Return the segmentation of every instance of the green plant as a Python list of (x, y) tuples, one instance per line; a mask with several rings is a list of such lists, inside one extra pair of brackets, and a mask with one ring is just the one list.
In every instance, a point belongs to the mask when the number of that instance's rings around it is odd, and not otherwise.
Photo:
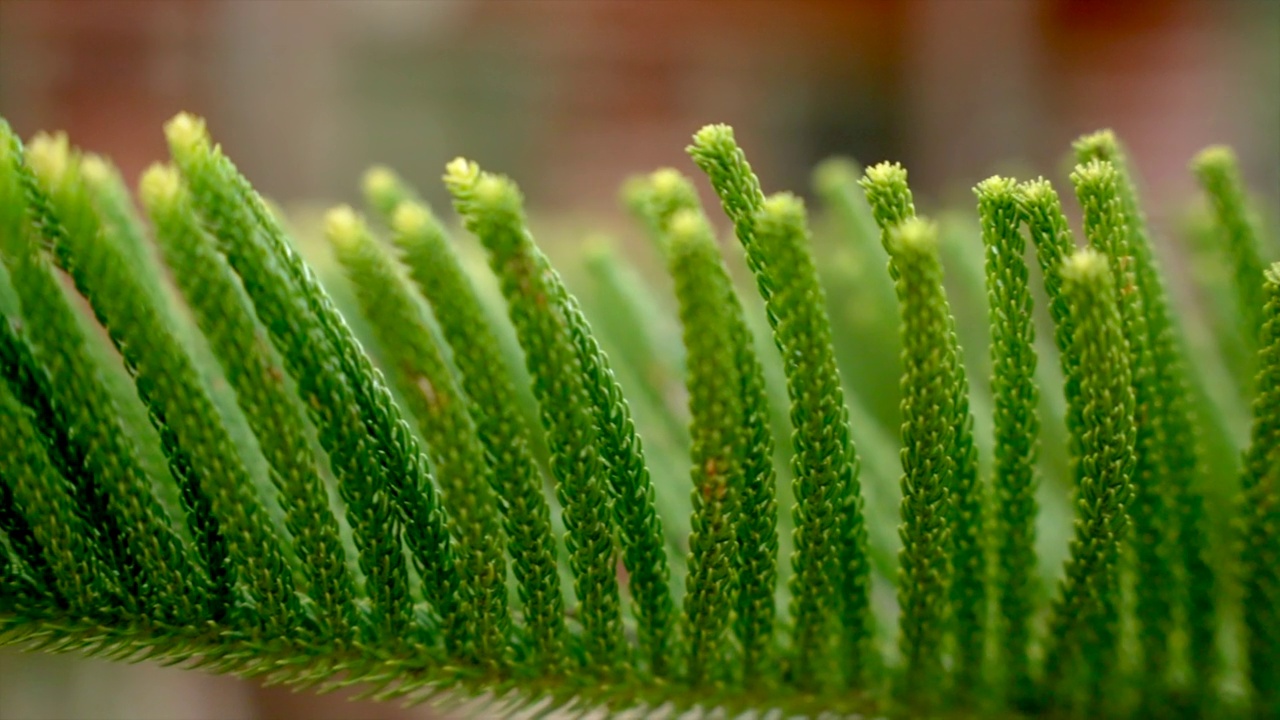
[[(628, 181), (623, 198), (663, 258), (674, 287), (670, 300), (601, 245), (586, 264), (595, 302), (584, 302), (536, 242), (516, 184), (458, 159), (444, 176), (462, 224), (481, 249), (457, 242), (417, 194), (385, 167), (370, 171), (363, 184), (374, 222), (345, 206), (328, 213), (323, 231), (344, 279), (302, 259), (300, 243), (190, 115), (166, 125), (173, 165), (150, 168), (139, 185), (150, 233), (111, 164), (43, 134), (24, 146), (0, 121), (0, 644), (178, 663), (300, 686), (357, 686), (374, 697), (425, 700), (486, 694), (495, 710), (611, 707), (986, 716), (1240, 716), (1280, 715), (1280, 264), (1263, 271), (1268, 236), (1251, 211), (1229, 151), (1209, 150), (1194, 163), (1211, 203), (1205, 226), (1225, 243), (1235, 322), (1210, 329), (1250, 350), (1252, 371), (1188, 344), (1118, 141), (1107, 132), (1081, 138), (1072, 175), (1088, 247), (1078, 249), (1051, 183), (992, 178), (977, 185), (977, 215), (918, 219), (903, 167), (830, 161), (814, 177), (828, 213), (813, 228), (801, 199), (765, 194), (727, 126), (704, 127), (688, 150), (722, 202), (758, 293), (742, 293), (691, 182), (673, 169)], [(1252, 402), (1251, 437), (1235, 437), (1247, 420), (1238, 398)], [(1042, 284), (1027, 264), (1029, 238)]]

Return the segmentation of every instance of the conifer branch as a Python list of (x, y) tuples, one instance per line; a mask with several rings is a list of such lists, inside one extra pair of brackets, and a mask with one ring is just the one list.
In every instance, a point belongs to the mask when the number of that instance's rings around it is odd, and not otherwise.
[[(973, 437), (973, 416), (969, 406), (969, 386), (955, 329), (955, 321), (948, 308), (949, 345), (947, 351), (947, 376), (955, 409), (955, 432), (950, 435), (949, 455), (954, 463), (954, 475), (949, 486), (946, 514), (949, 520), (953, 579), (950, 585), (953, 619), (951, 626), (956, 639), (955, 683), (960, 695), (968, 696), (976, 692), (983, 676), (987, 617), (987, 581), (986, 550), (984, 546), (985, 490), (978, 476), (978, 459)], [(906, 170), (899, 164), (882, 163), (868, 168), (861, 183), (873, 216), (880, 227), (882, 243), (889, 254), (889, 274), (896, 282), (900, 272), (892, 248), (895, 228), (915, 217), (914, 199), (908, 185)]]
[[(628, 404), (602, 350), (576, 300), (553, 273), (549, 288), (566, 321), (584, 371), (585, 386), (592, 403), (600, 442), (600, 453), (607, 470), (606, 476), (614, 497), (614, 514), (627, 570), (632, 598), (636, 605), (641, 653), (647, 658), (650, 670), (659, 677), (668, 674), (675, 616), (669, 585), (669, 572), (662, 520), (656, 512), (653, 486), (644, 455), (641, 439), (635, 429)], [(544, 255), (539, 262), (549, 268)]]
[[(53, 593), (56, 583), (49, 563), (45, 558), (31, 525), (15, 501), (13, 490), (8, 482), (0, 482), (0, 536), (7, 540), (7, 548), (0, 546), (0, 556), (10, 563), (7, 567), (8, 580), (15, 583), (27, 583), (31, 590), (38, 590), (43, 593)], [(48, 382), (39, 376), (41, 370), (32, 363), (30, 350), (14, 330), (6, 317), (0, 320), (0, 368), (9, 385), (8, 390), (14, 397), (13, 407), (28, 411), (18, 403), (25, 402), (38, 406), (34, 412), (37, 418), (49, 410), (37, 404), (48, 394)], [(74, 511), (77, 521), (84, 517), (83, 506), (77, 506)], [(13, 419), (15, 429), (20, 427), (16, 415)], [(80, 495), (78, 487), (71, 490)], [(18, 438), (12, 440), (16, 446)]]
[[(866, 169), (864, 176), (859, 182), (865, 194), (873, 216), (880, 230), (881, 245), (888, 251), (891, 246), (893, 229), (916, 216), (913, 197), (908, 185), (906, 170), (898, 163), (880, 163)], [(898, 270), (891, 254), (888, 265), (890, 277), (896, 281), (898, 276)]]
[(1076, 412), (1080, 405), (1078, 398), (1080, 378), (1075, 362), (1077, 358), (1070, 350), (1074, 330), (1071, 312), (1066, 298), (1062, 292), (1062, 266), (1075, 251), (1076, 244), (1064, 213), (1059, 195), (1047, 180), (1041, 178), (1034, 181), (1024, 182), (1017, 187), (1016, 198), (1021, 220), (1027, 228), (1034, 245), (1048, 300), (1048, 310), (1054, 326), (1054, 343), (1058, 351), (1065, 385), (1064, 390), (1067, 406), (1067, 427), (1069, 436), (1074, 440), (1080, 436), (1080, 420)]
[(62, 451), (75, 454), (86, 479), (91, 478), (98, 489), (85, 488), (79, 492), (105, 497), (106, 511), (95, 516), (106, 528), (117, 527), (143, 604), (148, 605), (148, 613), (158, 619), (195, 618), (205, 615), (209, 582), (207, 566), (190, 557), (169, 524), (138, 458), (138, 449), (122, 426), (119, 409), (107, 391), (97, 362), (89, 355), (84, 334), (43, 253), (38, 249), (35, 225), (41, 214), (29, 206), (26, 198), (34, 188), (17, 139), (0, 120), (0, 254), (21, 304), (25, 337), (30, 343), (33, 362), (42, 366), (48, 378), (46, 397), (68, 439)]
[(952, 522), (951, 539), (954, 546), (951, 594), (956, 651), (955, 684), (962, 703), (968, 704), (980, 695), (985, 678), (988, 613), (988, 529), (987, 491), (979, 476), (977, 451), (973, 435), (974, 418), (970, 406), (970, 391), (955, 330), (955, 319), (948, 308), (951, 389), (956, 431), (951, 450), (955, 464), (954, 489), (950, 494)]
[(582, 640), (588, 669), (605, 677), (617, 673), (624, 658), (619, 592), (614, 569), (615, 547), (610, 528), (611, 500), (606, 486), (605, 467), (596, 449), (597, 435), (582, 365), (551, 285), (559, 282), (534, 244), (525, 224), (522, 198), (514, 184), (504, 178), (482, 173), (476, 164), (458, 158), (448, 166), (444, 181), (468, 230), (480, 240), (488, 252), (492, 270), (499, 279), (512, 321), (524, 351), (552, 454), (552, 466), (556, 479), (556, 494), (565, 512), (566, 539), (584, 633)]
[(1250, 352), (1258, 352), (1265, 300), (1262, 285), (1264, 267), (1259, 240), (1258, 223), (1248, 205), (1236, 157), (1228, 147), (1216, 146), (1204, 150), (1193, 159), (1192, 168), (1211, 205), (1218, 232), (1230, 262), (1233, 277), (1231, 286), (1235, 289), (1238, 314), (1242, 321), (1241, 329)]
[[(515, 576), (520, 586), (525, 618), (532, 643), (532, 662), (554, 668), (563, 661), (566, 637), (562, 598), (555, 562), (555, 540), (552, 534), (549, 505), (542, 492), (543, 480), (532, 453), (529, 431), (516, 409), (516, 390), (510, 377), (502, 371), (504, 363), (490, 323), (472, 284), (449, 245), (442, 227), (426, 206), (409, 200), (399, 201), (390, 217), (394, 241), (415, 285), (430, 304), (460, 374), (462, 387), (470, 401), (469, 410), (489, 461), (505, 523)], [(413, 195), (397, 184), (384, 191), (370, 181), (365, 191), (374, 207), (391, 207), (391, 199)]]
[(1117, 664), (1119, 553), (1128, 531), (1127, 504), (1130, 498), (1135, 445), (1134, 398), (1127, 345), (1124, 336), (1114, 278), (1106, 258), (1090, 248), (1074, 254), (1061, 265), (1062, 291), (1070, 309), (1073, 329), (1070, 349), (1082, 370), (1078, 396), (1081, 433), (1075, 444), (1080, 449), (1075, 524), (1065, 576), (1052, 604), (1048, 624), (1045, 676), (1050, 688), (1065, 700), (1074, 693), (1063, 681), (1078, 674), (1069, 671), (1068, 662), (1078, 668), (1089, 711), (1098, 712), (1103, 701), (1102, 691)]
[(105, 238), (114, 243), (140, 271), (139, 280), (151, 294), (152, 298), (163, 313), (167, 305), (161, 267), (147, 239), (146, 231), (128, 188), (116, 167), (106, 158), (90, 153), (81, 158), (81, 174), (95, 209), (101, 219)]
[[(446, 638), (455, 649), (465, 645), (465, 632), (458, 613), (460, 582), (445, 518), (427, 471), (426, 458), (377, 371), (308, 267), (300, 260), (274, 216), (222, 152), (211, 144), (202, 122), (181, 114), (166, 125), (171, 154), (207, 223), (215, 227), (220, 249), (252, 298), (257, 312), (276, 316), (265, 323), (279, 344), (300, 342), (291, 327), (310, 336), (329, 362), (312, 365), (300, 356), (295, 374), (320, 373), (325, 368), (339, 368), (342, 376), (325, 380), (348, 388), (365, 431), (337, 437), (337, 443), (367, 437), (376, 464), (364, 466), (364, 473), (377, 466), (381, 477), (373, 486), (351, 487), (349, 493), (368, 514), (360, 520), (364, 531), (378, 536), (375, 566), (385, 578), (369, 578), (366, 587), (382, 596), (377, 608), (389, 612), (385, 620), (397, 628), (410, 624), (406, 576), (397, 557), (401, 527), (429, 600), (443, 620)], [(387, 519), (380, 491), (388, 494), (400, 520)]]
[(668, 674), (675, 615), (669, 584), (669, 572), (662, 519), (656, 511), (654, 490), (640, 437), (636, 431), (629, 405), (604, 353), (575, 297), (569, 293), (540, 250), (534, 257), (535, 264), (547, 274), (550, 300), (558, 306), (576, 348), (584, 375), (584, 386), (591, 400), (598, 436), (600, 457), (607, 469), (606, 475), (613, 497), (614, 522), (624, 555), (632, 598), (636, 605), (641, 653), (656, 676)]
[(265, 332), (257, 327), (254, 316), (231, 271), (204, 232), (176, 169), (155, 164), (143, 174), (138, 195), (147, 208), (163, 256), (199, 327), (218, 358), (266, 458), (285, 513), (286, 524), (299, 556), (308, 559), (302, 565), (307, 578), (306, 593), (316, 604), (315, 619), (321, 639), (347, 641), (358, 622), (354, 584), (347, 570), (337, 521), (329, 508), (328, 496), (319, 473), (319, 466), (306, 436), (301, 401), (288, 390), (283, 369), (279, 366)]
[(688, 151), (709, 179), (734, 227), (766, 305), (775, 341), (784, 359), (793, 428), (796, 547), (791, 559), (793, 570), (791, 612), (796, 624), (796, 651), (790, 671), (793, 680), (807, 689), (821, 689), (830, 675), (827, 634), (834, 620), (840, 630), (840, 662), (849, 685), (861, 687), (870, 657), (870, 570), (857, 458), (835, 361), (823, 290), (817, 281), (803, 205), (793, 196), (780, 196), (766, 202), (759, 183), (728, 127), (713, 125), (700, 129)]
[(393, 385), (398, 387), (427, 444), (449, 517), (465, 593), (460, 621), (468, 627), (468, 653), (475, 662), (504, 666), (509, 622), (506, 599), (505, 539), (501, 528), (490, 469), (459, 390), (428, 327), (402, 279), (395, 274), (390, 258), (374, 241), (362, 219), (346, 206), (333, 209), (326, 217), (326, 235), (355, 290), (359, 302), (388, 361)]
[(908, 702), (926, 709), (938, 701), (942, 676), (943, 641), (951, 610), (949, 594), (952, 578), (951, 526), (948, 520), (949, 495), (962, 490), (956, 486), (956, 459), (950, 455), (957, 420), (949, 329), (949, 311), (943, 287), (936, 226), (912, 217), (891, 232), (889, 247), (897, 272), (896, 283), (901, 315), (904, 374), (902, 380), (902, 523), (900, 530), (903, 546), (899, 554), (898, 596), (901, 609), (899, 648), (906, 667), (901, 688)]
[[(828, 622), (838, 620), (845, 639), (843, 664), (850, 668), (849, 683), (860, 685), (868, 651), (868, 564), (866, 556), (866, 531), (861, 518), (862, 500), (857, 480), (858, 465), (831, 345), (831, 332), (823, 307), (823, 293), (817, 282), (803, 206), (795, 196), (781, 195), (768, 199), (754, 219), (758, 244), (752, 249), (765, 282), (776, 288), (769, 300), (770, 317), (774, 320), (775, 341), (784, 355), (792, 404), (795, 485), (798, 533), (793, 588), (793, 615), (797, 622), (798, 656), (792, 672), (821, 683)], [(831, 568), (843, 570), (843, 581)], [(835, 617), (827, 617), (831, 609), (840, 611)], [(849, 523), (857, 527), (853, 532), (846, 529)]]
[[(1101, 131), (1080, 139), (1075, 145), (1077, 161), (1083, 164), (1093, 159), (1111, 163), (1117, 172), (1117, 190), (1128, 226), (1134, 277), (1146, 318), (1153, 369), (1154, 391), (1150, 411), (1159, 445), (1155, 450), (1166, 478), (1164, 485), (1167, 506), (1171, 508), (1165, 541), (1172, 544), (1174, 563), (1181, 571), (1173, 601), (1180, 606), (1189, 638), (1188, 651), (1195, 696), (1204, 696), (1214, 684), (1219, 666), (1215, 632), (1207, 630), (1216, 626), (1216, 578), (1208, 559), (1208, 531), (1203, 496), (1197, 482), (1204, 472), (1204, 433), (1199, 429), (1191, 390), (1192, 378), (1181, 333), (1153, 251), (1151, 238), (1122, 146), (1112, 131)], [(1211, 426), (1220, 436), (1206, 438), (1217, 448), (1235, 447), (1219, 420)], [(1203, 412), (1218, 412), (1212, 403)]]
[(623, 201), (631, 212), (645, 227), (651, 238), (661, 246), (670, 240), (667, 235), (672, 218), (681, 210), (697, 211), (702, 208), (691, 180), (672, 168), (662, 168), (647, 176), (630, 179), (623, 189)]
[(405, 183), (396, 172), (387, 166), (377, 165), (367, 169), (361, 180), (362, 195), (372, 211), (386, 223), (390, 223), (400, 205), (407, 203), (426, 207), (417, 192)]
[[(219, 595), (236, 622), (262, 621), (261, 631), (275, 632), (300, 618), (292, 575), (277, 538), (224, 423), (186, 350), (177, 342), (117, 247), (104, 239), (99, 219), (92, 208), (79, 169), (79, 157), (70, 150), (65, 139), (40, 136), (26, 152), (47, 203), (42, 213), (42, 230), (56, 263), (71, 276), (122, 356), (163, 440), (173, 473), (183, 481), (184, 501)], [(259, 615), (248, 611), (245, 602), (260, 602), (268, 611)]]
[(1280, 263), (1275, 263), (1265, 272), (1263, 287), (1265, 302), (1260, 336), (1259, 371), (1250, 444), (1246, 453), (1240, 491), (1238, 536), (1243, 594), (1245, 640), (1249, 685), (1252, 691), (1253, 711), (1258, 718), (1280, 713)]
[(995, 417), (995, 474), (993, 486), (996, 499), (996, 549), (995, 582), (999, 642), (997, 667), (1005, 668), (1007, 693), (1016, 700), (1024, 701), (1033, 695), (1030, 661), (1031, 623), (1038, 598), (1035, 518), (1038, 510), (1035, 494), (1039, 481), (1036, 465), (1039, 441), (1038, 390), (1035, 378), (1037, 360), (1031, 296), (1014, 181), (996, 176), (980, 183), (976, 189), (986, 260), (986, 286), (991, 318), (992, 389)]
[(110, 616), (121, 605), (119, 578), (102, 557), (75, 504), (74, 489), (49, 458), (44, 440), (33, 425), (30, 410), (20, 403), (6, 383), (0, 383), (0, 415), (5, 425), (5, 441), (0, 444), (0, 466), (6, 469), (0, 483), (5, 485), (6, 498), (0, 498), (0, 502), (11, 501), (13, 509), (28, 523), (31, 551), (38, 547), (55, 590), (73, 612), (86, 614), (97, 613)]
[(1135, 465), (1132, 477), (1132, 497), (1126, 506), (1131, 522), (1130, 536), (1137, 560), (1136, 569), (1141, 582), (1136, 583), (1136, 618), (1141, 651), (1142, 684), (1145, 691), (1158, 690), (1169, 674), (1169, 643), (1174, 624), (1172, 609), (1166, 589), (1176, 581), (1167, 544), (1174, 529), (1167, 526), (1172, 517), (1166, 503), (1164, 485), (1169, 472), (1163, 451), (1164, 419), (1157, 408), (1159, 388), (1144, 298), (1137, 276), (1138, 259), (1118, 188), (1119, 176), (1110, 162), (1093, 160), (1076, 168), (1071, 177), (1084, 212), (1084, 228), (1090, 247), (1107, 257), (1117, 289), (1122, 326), (1129, 353), (1129, 365), (1134, 389)]
[(429, 589), (438, 595), (433, 599), (446, 617), (450, 617), (459, 581), (444, 517), (428, 473), (425, 456), (382, 379), (314, 275), (297, 254), (275, 215), (219, 149), (211, 144), (202, 122), (181, 113), (165, 126), (171, 153), (199, 205), (204, 202), (214, 217), (219, 210), (238, 213), (239, 233), (217, 236), (223, 244), (220, 248), (247, 286), (256, 292), (258, 283), (245, 280), (245, 274), (258, 278), (271, 274), (305, 305), (304, 316), (311, 318), (335, 349), (345, 377), (355, 391), (355, 398), (370, 435), (381, 449), (380, 459), (386, 471), (390, 489), (404, 519), (406, 535), (416, 563), (430, 577)]
[(726, 635), (737, 594), (736, 560), (740, 552), (735, 530), (743, 486), (741, 461), (742, 427), (741, 383), (733, 354), (723, 351), (732, 341), (728, 326), (719, 320), (728, 301), (723, 284), (705, 281), (714, 274), (720, 260), (707, 221), (698, 211), (685, 209), (672, 216), (667, 234), (669, 270), (674, 278), (687, 352), (687, 377), (692, 445), (693, 518), (684, 606), (684, 635), (688, 644), (687, 678), (694, 686), (716, 678), (715, 668), (725, 666)]
[[(136, 564), (132, 562), (121, 542), (120, 530), (115, 524), (105, 497), (99, 496), (92, 477), (86, 474), (82, 447), (76, 439), (68, 435), (59, 412), (50, 399), (53, 395), (48, 376), (33, 355), (29, 346), (6, 318), (0, 321), (0, 371), (7, 377), (15, 402), (23, 406), (30, 418), (15, 418), (15, 427), (21, 428), (23, 422), (29, 422), (48, 456), (52, 486), (57, 493), (65, 483), (71, 496), (69, 504), (63, 507), (72, 514), (60, 519), (85, 536), (84, 550), (92, 554), (95, 568), (106, 574), (106, 583), (118, 586), (118, 591), (108, 604), (129, 613), (138, 613), (141, 608)], [(26, 555), (40, 568), (49, 569), (32, 550), (34, 538), (22, 512), (13, 512), (12, 501), (4, 502), (11, 517), (0, 524), (11, 527), (21, 536)], [(39, 465), (43, 460), (33, 458)]]
[[(764, 371), (754, 349), (752, 336), (744, 316), (744, 311), (729, 274), (722, 261), (703, 263), (699, 269), (691, 268), (672, 255), (673, 251), (668, 235), (673, 218), (682, 212), (701, 212), (692, 183), (674, 170), (664, 169), (651, 174), (641, 185), (633, 185), (627, 201), (664, 248), (671, 274), (691, 276), (685, 282), (692, 285), (695, 281), (718, 287), (720, 303), (714, 315), (726, 328), (739, 382), (739, 402), (742, 413), (737, 462), (743, 479), (737, 524), (738, 558), (735, 563), (738, 586), (735, 631), (742, 648), (743, 680), (748, 683), (761, 676), (771, 674), (768, 663), (774, 652), (775, 587), (777, 580), (778, 535), (773, 440), (768, 423), (769, 405), (765, 390)], [(708, 246), (707, 251), (719, 258), (713, 237), (690, 235), (687, 242)]]

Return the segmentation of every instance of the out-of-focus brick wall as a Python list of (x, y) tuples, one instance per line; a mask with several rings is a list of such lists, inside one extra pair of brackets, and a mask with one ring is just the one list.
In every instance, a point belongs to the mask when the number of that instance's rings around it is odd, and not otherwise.
[(770, 187), (804, 189), (811, 164), (829, 153), (904, 160), (924, 195), (940, 191), (948, 179), (970, 184), (1015, 158), (1052, 169), (1072, 136), (1107, 124), (1128, 139), (1157, 199), (1186, 193), (1185, 161), (1201, 146), (1218, 140), (1238, 145), (1255, 185), (1280, 196), (1280, 16), (1272, 4), (1252, 1), (1134, 0), (1121, 4), (1068, 0), (698, 2), (527, 0), (508, 2), (365, 2), (49, 1), (0, 3), (0, 111), (22, 132), (65, 127), (79, 143), (115, 156), (130, 177), (164, 152), (158, 125), (179, 108), (207, 115), (219, 140), (266, 191), (283, 199), (351, 197), (357, 173), (372, 160), (395, 163), (441, 202), (437, 179), (445, 162), (461, 152), (515, 176), (541, 208), (613, 209), (616, 184), (628, 173), (686, 161), (681, 151), (691, 132), (707, 121), (734, 123)]

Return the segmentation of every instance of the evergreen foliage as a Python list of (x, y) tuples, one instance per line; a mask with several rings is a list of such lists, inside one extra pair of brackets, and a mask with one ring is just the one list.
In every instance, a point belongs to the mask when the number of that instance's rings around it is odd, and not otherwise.
[(158, 165), (148, 169), (141, 180), (139, 196), (148, 209), (157, 242), (198, 325), (222, 365), (270, 468), (285, 511), (286, 525), (293, 538), (298, 556), (309, 558), (302, 568), (309, 575), (304, 591), (317, 605), (315, 621), (323, 635), (349, 639), (355, 617), (355, 588), (347, 569), (336, 517), (329, 511), (329, 497), (305, 431), (301, 401), (285, 386), (285, 376), (265, 334), (257, 327), (252, 310), (237, 287), (235, 277), (204, 233), (176, 170)]
[(1254, 694), (1254, 710), (1260, 716), (1280, 714), (1280, 617), (1276, 617), (1280, 602), (1280, 263), (1273, 263), (1265, 274), (1263, 294), (1266, 299), (1260, 335), (1258, 393), (1254, 402), (1254, 419), (1241, 485), (1239, 531), (1241, 582), (1243, 590), (1245, 635), (1244, 639), (1249, 684)]
[(1257, 221), (1247, 200), (1236, 157), (1230, 148), (1218, 146), (1206, 149), (1194, 158), (1192, 166), (1196, 176), (1212, 204), (1214, 220), (1225, 239), (1233, 274), (1232, 286), (1235, 290), (1238, 313), (1243, 325), (1242, 329), (1250, 350), (1257, 351), (1264, 319), (1262, 309), (1265, 303), (1261, 279), (1264, 269)]
[[(301, 686), (357, 686), (376, 697), (450, 701), (483, 695), (493, 712), (591, 710), (969, 717), (1280, 717), (1280, 276), (1228, 149), (1209, 149), (1195, 159), (1256, 375), (1219, 398), (1215, 361), (1190, 348), (1122, 147), (1109, 131), (1080, 138), (1071, 177), (1088, 247), (1078, 249), (1052, 183), (993, 177), (977, 185), (977, 223), (920, 220), (902, 166), (824, 163), (815, 179), (838, 233), (790, 193), (767, 196), (728, 126), (702, 128), (687, 151), (710, 182), (738, 243), (724, 249), (690, 179), (669, 168), (627, 182), (623, 200), (661, 256), (671, 282), (669, 299), (606, 250), (593, 253), (585, 269), (605, 290), (575, 295), (579, 270), (536, 242), (516, 183), (459, 158), (443, 175), (466, 237), (457, 237), (390, 168), (373, 168), (362, 181), (373, 224), (347, 206), (330, 211), (321, 234), (337, 264), (304, 261), (312, 231), (293, 236), (193, 116), (179, 115), (165, 127), (172, 163), (147, 169), (135, 200), (109, 160), (76, 151), (62, 135), (39, 135), (25, 146), (0, 120), (0, 644), (177, 663)], [(1229, 431), (1248, 424), (1239, 392), (1252, 403), (1247, 449)], [(849, 371), (898, 376), (896, 389)], [(897, 314), (857, 315), (864, 301)], [(986, 327), (963, 309), (986, 303)], [(1041, 291), (1051, 328), (1035, 314)], [(734, 280), (749, 271), (754, 294)]]
[(1030, 652), (1032, 624), (1037, 598), (1035, 539), (1036, 491), (1039, 481), (1036, 465), (1039, 441), (1038, 389), (1035, 379), (1037, 360), (1028, 269), (1024, 258), (1026, 243), (1021, 233), (1015, 182), (994, 176), (976, 187), (986, 262), (986, 282), (991, 324), (992, 390), (995, 417), (994, 520), (996, 535), (993, 582), (996, 610), (996, 667), (1004, 669), (1007, 694), (1016, 700), (1025, 700), (1033, 694)]
[(419, 202), (389, 169), (376, 169), (365, 175), (365, 193), (370, 205), (392, 225), (392, 242), (399, 248), (410, 278), (428, 304), (452, 353), (471, 418), (490, 465), (489, 476), (502, 509), (514, 573), (518, 583), (529, 635), (532, 666), (557, 667), (564, 659), (565, 624), (548, 503), (542, 491), (543, 479), (532, 453), (530, 433), (518, 411), (513, 378), (502, 372), (503, 362), (498, 345), (472, 282), (463, 270), (438, 221), (427, 207)]
[[(734, 458), (741, 479), (737, 525), (737, 560), (735, 564), (737, 591), (735, 630), (741, 644), (743, 681), (759, 680), (773, 654), (778, 542), (773, 438), (768, 425), (769, 408), (763, 369), (752, 345), (752, 338), (729, 272), (719, 258), (713, 235), (699, 227), (700, 206), (692, 183), (673, 169), (663, 169), (628, 186), (626, 200), (662, 248), (684, 312), (685, 345), (700, 339), (698, 332), (710, 325), (723, 326), (725, 334), (718, 354), (730, 347), (734, 363), (732, 370), (738, 384), (736, 400), (725, 397), (725, 403), (737, 406), (720, 412), (722, 418), (738, 414)], [(676, 241), (671, 225), (677, 215), (685, 216), (680, 240)], [(691, 377), (687, 385), (692, 393), (695, 383)], [(695, 409), (695, 400), (690, 400), (691, 415)]]
[[(728, 126), (712, 125), (699, 130), (688, 152), (707, 175), (734, 227), (765, 304), (776, 346), (783, 357), (791, 408), (794, 487), (795, 550), (790, 561), (793, 568), (791, 612), (796, 625), (789, 679), (806, 690), (819, 691), (839, 674), (829, 659), (837, 652), (849, 685), (861, 687), (869, 652), (870, 607), (869, 566), (857, 457), (832, 346), (832, 330), (811, 252), (805, 209), (800, 199), (786, 193), (767, 198)], [(838, 645), (832, 647), (832, 628), (838, 628)]]
[[(952, 620), (950, 627), (956, 641), (955, 686), (961, 696), (976, 692), (982, 681), (985, 652), (987, 613), (987, 550), (984, 546), (985, 490), (978, 477), (978, 463), (968, 381), (961, 360), (963, 352), (958, 342), (954, 320), (944, 298), (934, 297), (930, 302), (941, 307), (946, 323), (945, 350), (933, 345), (932, 352), (941, 352), (945, 365), (933, 382), (948, 384), (946, 406), (935, 411), (950, 418), (952, 428), (947, 434), (946, 454), (953, 467), (949, 472), (946, 503), (943, 509), (948, 525), (949, 554), (953, 576), (949, 589)], [(860, 182), (881, 232), (882, 242), (889, 253), (889, 275), (898, 282), (903, 271), (895, 249), (895, 233), (915, 217), (914, 199), (908, 185), (906, 170), (897, 164), (881, 163), (868, 169)], [(910, 368), (904, 366), (904, 409), (908, 400), (906, 383)], [(904, 347), (904, 360), (911, 351)], [(922, 349), (911, 354), (918, 359)]]
[(1069, 257), (1062, 267), (1063, 292), (1072, 308), (1073, 332), (1070, 349), (1082, 370), (1078, 399), (1081, 428), (1078, 456), (1073, 459), (1078, 469), (1077, 516), (1066, 573), (1049, 614), (1045, 677), (1058, 701), (1071, 705), (1082, 702), (1089, 713), (1098, 715), (1113, 698), (1107, 692), (1119, 662), (1119, 625), (1120, 605), (1119, 554), (1131, 522), (1125, 510), (1131, 496), (1135, 438), (1134, 399), (1129, 358), (1112, 270), (1105, 256), (1086, 248)]
[(914, 217), (895, 227), (889, 239), (890, 252), (898, 271), (897, 283), (902, 316), (903, 356), (903, 411), (902, 548), (899, 558), (900, 651), (904, 660), (903, 693), (922, 705), (931, 704), (933, 689), (941, 685), (943, 637), (952, 608), (947, 596), (953, 580), (949, 511), (954, 493), (958, 493), (956, 460), (950, 453), (957, 423), (956, 406), (949, 390), (956, 382), (951, 374), (955, 361), (947, 341), (949, 308), (942, 285), (942, 269), (937, 246), (937, 228)]

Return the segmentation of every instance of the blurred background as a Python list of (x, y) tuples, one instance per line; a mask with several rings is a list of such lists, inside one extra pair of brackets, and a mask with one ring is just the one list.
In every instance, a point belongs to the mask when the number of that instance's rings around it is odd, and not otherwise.
[(931, 197), (957, 183), (962, 189), (1016, 160), (1045, 175), (1055, 171), (1069, 141), (1083, 132), (1111, 126), (1127, 141), (1157, 205), (1188, 195), (1192, 185), (1184, 166), (1195, 151), (1214, 141), (1236, 146), (1253, 187), (1272, 198), (1280, 196), (1280, 3), (1257, 0), (792, 0), (788, 1), (562, 0), (451, 1), (447, 0), (37, 1), (0, 0), (0, 111), (21, 134), (64, 128), (79, 145), (114, 157), (130, 179), (165, 152), (159, 125), (180, 108), (206, 116), (215, 136), (261, 189), (280, 200), (353, 198), (357, 174), (371, 162), (387, 162), (435, 194), (444, 163), (461, 153), (515, 177), (542, 211), (614, 209), (617, 185), (626, 174), (669, 164), (690, 168), (682, 152), (692, 132), (706, 122), (732, 123), (769, 188), (806, 190), (811, 166), (831, 154), (849, 154), (866, 163), (892, 158), (907, 164), (917, 191)]
[[(582, 216), (622, 224), (616, 193), (625, 176), (665, 165), (694, 170), (682, 152), (692, 132), (708, 122), (732, 123), (767, 189), (809, 193), (811, 169), (822, 158), (845, 154), (867, 164), (889, 158), (905, 163), (922, 203), (972, 203), (969, 187), (996, 171), (1066, 180), (1064, 158), (1072, 138), (1108, 126), (1126, 140), (1143, 182), (1144, 201), (1157, 224), (1176, 216), (1196, 191), (1186, 163), (1212, 142), (1234, 145), (1265, 213), (1280, 214), (1280, 2), (1264, 0), (737, 0), (490, 0), (151, 0), (0, 0), (0, 114), (22, 135), (64, 128), (75, 143), (113, 158), (131, 183), (148, 163), (166, 157), (161, 124), (180, 109), (204, 115), (218, 141), (264, 193), (286, 203), (353, 201), (361, 171), (373, 162), (390, 163), (440, 207), (447, 203), (438, 181), (446, 161), (462, 154), (516, 178), (539, 215)], [(0, 718), (125, 717), (143, 718), (429, 717), (431, 713), (297, 696), (227, 679), (153, 668), (0, 653)]]

